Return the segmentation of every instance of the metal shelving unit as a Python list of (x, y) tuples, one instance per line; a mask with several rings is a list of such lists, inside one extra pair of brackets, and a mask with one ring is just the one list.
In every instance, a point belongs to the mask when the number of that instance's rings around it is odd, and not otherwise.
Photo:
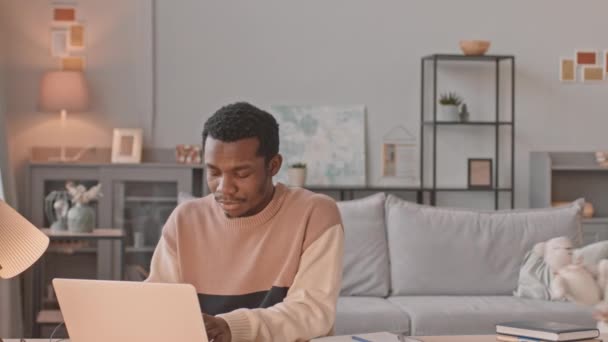
[[(479, 189), (457, 188), (449, 189), (437, 187), (437, 139), (439, 126), (481, 126), (495, 128), (494, 155), (494, 177), (495, 183), (492, 188), (482, 190), (494, 192), (494, 208), (499, 209), (499, 193), (507, 191), (510, 195), (510, 207), (514, 207), (515, 150), (514, 146), (515, 126), (515, 57), (511, 55), (496, 55), (470, 56), (451, 54), (435, 54), (422, 57), (421, 62), (421, 78), (420, 147), (420, 179), (423, 192), (428, 192), (430, 204), (435, 206), (437, 193), (443, 191), (480, 191)], [(437, 86), (437, 70), (439, 63), (450, 62), (456, 62), (495, 63), (495, 119), (491, 121), (437, 121), (437, 105), (438, 101)], [(502, 187), (498, 186), (500, 170), (500, 127), (510, 127), (510, 142), (511, 146), (510, 157), (510, 186)], [(511, 112), (510, 120), (500, 120), (499, 113), (501, 100), (500, 95), (501, 80), (500, 75), (500, 69), (501, 63), (510, 63)], [(432, 175), (431, 186), (427, 187), (424, 182), (425, 178), (425, 163), (424, 158), (426, 150), (424, 141), (425, 129), (432, 129), (432, 134)], [(425, 117), (425, 95), (428, 86), (425, 82), (427, 64), (431, 64), (432, 78), (432, 121)]]

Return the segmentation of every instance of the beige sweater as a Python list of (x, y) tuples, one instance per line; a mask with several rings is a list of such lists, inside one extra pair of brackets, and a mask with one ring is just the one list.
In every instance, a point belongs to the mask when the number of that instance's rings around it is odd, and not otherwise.
[(149, 282), (191, 283), (197, 290), (202, 311), (209, 314), (218, 315), (226, 320), (231, 330), (233, 341), (304, 341), (316, 337), (331, 334), (335, 319), (336, 303), (340, 288), (343, 246), (343, 230), (337, 206), (331, 198), (305, 190), (288, 188), (278, 183), (270, 203), (258, 215), (242, 218), (227, 218), (212, 195), (179, 205), (168, 219), (152, 259)]

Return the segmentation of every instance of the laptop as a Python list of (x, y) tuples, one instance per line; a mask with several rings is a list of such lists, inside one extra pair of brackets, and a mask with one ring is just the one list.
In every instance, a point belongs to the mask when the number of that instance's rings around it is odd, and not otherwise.
[(192, 285), (92, 280), (62, 279), (53, 279), (53, 284), (71, 342), (130, 342), (137, 341), (156, 342), (179, 341), (208, 342), (201, 312), (195, 289)]

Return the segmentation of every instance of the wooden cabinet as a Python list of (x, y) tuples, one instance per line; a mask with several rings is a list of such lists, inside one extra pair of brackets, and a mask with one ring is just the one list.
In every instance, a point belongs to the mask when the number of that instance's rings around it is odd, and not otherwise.
[(35, 322), (37, 313), (42, 309), (50, 309), (44, 307), (45, 301), (52, 300), (52, 289), (49, 288), (50, 280), (55, 277), (143, 280), (149, 270), (150, 260), (161, 233), (164, 223), (177, 204), (179, 192), (186, 192), (199, 196), (203, 196), (203, 165), (188, 165), (172, 163), (115, 164), (103, 163), (29, 163), (29, 208), (26, 208), (32, 223), (42, 229), (50, 225), (44, 214), (44, 199), (52, 190), (64, 190), (67, 180), (88, 187), (100, 183), (103, 197), (91, 204), (96, 212), (96, 228), (107, 229), (120, 229), (124, 231), (124, 241), (126, 245), (123, 258), (121, 245), (118, 241), (98, 240), (85, 245), (69, 239), (54, 239), (45, 256), (45, 276), (37, 280), (33, 275), (26, 278), (26, 286), (31, 290), (26, 292), (26, 317), (32, 317), (32, 330), (36, 332)]

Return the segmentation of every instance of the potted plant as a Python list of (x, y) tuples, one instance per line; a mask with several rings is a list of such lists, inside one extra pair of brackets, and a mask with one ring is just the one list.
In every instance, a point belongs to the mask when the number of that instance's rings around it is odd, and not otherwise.
[(459, 121), (459, 107), (462, 103), (462, 98), (455, 93), (451, 92), (441, 94), (440, 97), (439, 102), (441, 106), (441, 109), (438, 113), (437, 117), (437, 121)]
[(304, 186), (306, 178), (307, 172), (307, 168), (306, 164), (301, 162), (297, 162), (290, 165), (288, 169), (288, 185), (296, 187), (300, 187)]
[(71, 197), (71, 200), (74, 205), (68, 210), (67, 217), (67, 227), (69, 232), (88, 233), (93, 231), (95, 224), (95, 211), (88, 203), (101, 197), (101, 184), (96, 185), (87, 190), (84, 185), (75, 186), (72, 182), (67, 182), (66, 188)]

